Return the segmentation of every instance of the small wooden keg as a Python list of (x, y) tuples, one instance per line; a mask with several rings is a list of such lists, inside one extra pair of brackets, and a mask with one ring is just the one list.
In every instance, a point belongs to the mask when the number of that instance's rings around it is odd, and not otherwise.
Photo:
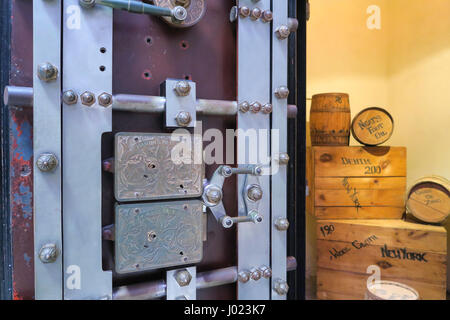
[(407, 197), (406, 206), (408, 213), (410, 213), (416, 218), (424, 222), (431, 223), (444, 223), (450, 214), (450, 182), (445, 178), (438, 176), (430, 176), (422, 178), (415, 182), (408, 192)]
[(419, 296), (418, 292), (414, 289), (410, 287), (403, 284), (391, 281), (386, 281), (380, 280), (368, 285), (367, 290), (365, 296), (365, 300), (419, 300)]
[(393, 117), (384, 109), (376, 107), (371, 107), (363, 110), (354, 117), (351, 125), (351, 129), (353, 136), (359, 143), (370, 146), (375, 146), (385, 142), (392, 136), (394, 125)]
[(350, 114), (349, 95), (345, 93), (324, 93), (322, 94), (317, 94), (312, 96), (312, 101), (310, 115), (310, 126), (311, 142), (312, 146), (349, 146), (350, 124), (351, 119)]

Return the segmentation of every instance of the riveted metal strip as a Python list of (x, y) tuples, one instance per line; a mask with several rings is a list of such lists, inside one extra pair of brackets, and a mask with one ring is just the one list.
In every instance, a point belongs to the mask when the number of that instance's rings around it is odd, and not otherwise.
[[(242, 18), (239, 14), (237, 19), (238, 63), (238, 103), (246, 102), (250, 104), (257, 102), (263, 105), (270, 102), (270, 51), (271, 29), (270, 23), (265, 23), (260, 19), (254, 20), (249, 17)], [(258, 210), (263, 219), (261, 223), (255, 224), (251, 222), (237, 224), (238, 232), (238, 271), (247, 270), (270, 264), (270, 176), (265, 175), (258, 178), (264, 195), (259, 202)], [(270, 151), (270, 115), (262, 112), (255, 113), (250, 110), (244, 113), (238, 111), (237, 127), (239, 131), (237, 135), (238, 147), (237, 159), (240, 167), (251, 164), (251, 156), (259, 155), (255, 164), (262, 164)], [(268, 279), (262, 278), (256, 281), (238, 282), (238, 299), (244, 300), (257, 299), (270, 299), (270, 284)], [(238, 215), (247, 215), (243, 193), (246, 175), (239, 174), (238, 179)], [(262, 11), (270, 9), (270, 0), (263, 0), (256, 2), (249, 0), (238, 0), (238, 8), (247, 7), (251, 10), (259, 7)], [(255, 133), (259, 142), (254, 142), (251, 137)]]
[[(281, 153), (287, 153), (287, 98), (280, 98), (275, 95), (275, 91), (279, 88), (284, 86), (287, 87), (288, 55), (288, 39), (278, 39), (275, 30), (279, 27), (288, 25), (288, 0), (274, 0), (272, 5), (273, 13), (272, 52), (272, 102), (273, 106), (272, 123), (272, 129), (278, 131), (278, 139), (272, 142), (272, 148), (275, 148), (275, 142), (278, 146), (274, 152), (274, 156), (278, 158)], [(285, 300), (287, 295), (281, 295), (274, 290), (277, 281), (286, 281), (287, 231), (279, 230), (276, 226), (281, 219), (286, 219), (287, 209), (287, 166), (276, 162), (276, 166), (279, 170), (273, 172), (271, 190), (272, 188), (272, 196), (271, 249), (272, 287), (271, 294), (272, 300)]]
[(112, 28), (113, 10), (107, 6), (79, 7), (79, 0), (64, 0), (63, 61), (64, 66), (63, 85), (63, 93), (71, 90), (78, 96), (77, 101), (71, 104), (63, 103), (63, 190), (64, 194), (63, 203), (64, 213), (63, 217), (64, 245), (64, 299), (112, 299), (112, 272), (102, 270), (101, 207), (102, 202), (101, 173), (101, 135), (112, 130), (112, 106), (108, 98), (112, 91)]
[[(34, 0), (33, 5), (33, 69), (34, 105), (33, 120), (34, 126), (33, 133), (34, 163), (34, 186), (33, 190), (34, 200), (34, 242), (35, 280), (35, 299), (57, 300), (62, 298), (62, 262), (61, 253), (62, 245), (61, 222), (61, 165), (47, 166), (47, 162), (42, 161), (40, 167), (47, 171), (41, 171), (35, 163), (43, 153), (53, 154), (60, 163), (61, 157), (61, 103), (60, 98), (61, 82), (60, 78), (61, 72), (61, 1), (50, 1)], [(49, 251), (43, 251), (46, 247)], [(41, 72), (37, 72), (39, 67)]]

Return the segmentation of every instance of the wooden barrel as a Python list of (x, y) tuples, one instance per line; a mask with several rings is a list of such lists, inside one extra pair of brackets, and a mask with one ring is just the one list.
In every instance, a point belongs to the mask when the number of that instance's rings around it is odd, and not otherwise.
[(312, 146), (318, 146), (322, 145), (331, 146), (349, 146), (350, 124), (351, 119), (350, 114), (349, 95), (345, 93), (324, 93), (322, 94), (317, 94), (312, 96), (312, 101), (310, 115), (310, 128), (311, 142)]
[(365, 300), (419, 300), (419, 296), (418, 292), (414, 289), (406, 285), (399, 283), (391, 281), (387, 281), (381, 280), (368, 285), (365, 296)]
[(415, 182), (409, 190), (407, 194), (406, 208), (408, 213), (412, 214), (415, 218), (428, 223), (444, 223), (450, 214), (450, 182), (445, 178), (438, 176), (431, 176), (422, 178)]
[(376, 107), (371, 107), (363, 110), (354, 117), (351, 125), (351, 129), (353, 136), (359, 143), (370, 146), (375, 146), (386, 142), (392, 135), (394, 127), (394, 122), (392, 116), (384, 109)]

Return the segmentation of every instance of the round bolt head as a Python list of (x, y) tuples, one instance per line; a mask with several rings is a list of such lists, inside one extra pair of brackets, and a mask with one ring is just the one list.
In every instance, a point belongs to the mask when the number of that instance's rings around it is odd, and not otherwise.
[(252, 102), (254, 103), (250, 104), (250, 111), (253, 113), (257, 113), (261, 110), (262, 106), (261, 103), (257, 102)]
[(72, 105), (77, 103), (78, 99), (78, 95), (72, 90), (68, 90), (63, 93), (63, 100), (65, 104)]
[(259, 268), (260, 272), (261, 270), (262, 276), (262, 277), (267, 279), (271, 277), (272, 276), (272, 272), (271, 268), (265, 265), (264, 265)]
[(249, 111), (250, 106), (248, 102), (246, 101), (242, 101), (244, 102), (239, 103), (239, 110), (243, 113), (245, 113)]
[(237, 20), (238, 14), (238, 10), (237, 6), (233, 6), (231, 9), (229, 17), (230, 21), (231, 22), (235, 22)]
[(291, 33), (292, 32), (296, 32), (298, 28), (299, 23), (297, 19), (293, 18), (288, 18), (288, 27)]
[(255, 9), (252, 9), (250, 14), (250, 18), (255, 21), (257, 20), (261, 17), (262, 13), (261, 9), (257, 8), (253, 8)]
[(261, 200), (263, 195), (263, 192), (260, 186), (258, 185), (252, 185), (248, 188), (247, 192), (247, 196), (250, 200), (255, 202)]
[(257, 224), (262, 222), (263, 221), (263, 217), (258, 213), (259, 212), (255, 210), (251, 210), (248, 215), (252, 218), (253, 223)]
[(188, 81), (183, 81), (185, 80), (177, 82), (174, 89), (177, 96), (188, 96), (190, 92), (191, 88), (191, 87)]
[(272, 11), (268, 10), (264, 10), (266, 11), (263, 11), (261, 16), (261, 20), (266, 23), (272, 21), (273, 19), (273, 15)]
[(57, 258), (59, 253), (56, 245), (54, 244), (44, 244), (46, 245), (42, 246), (39, 252), (39, 259), (44, 263), (51, 263), (55, 262)]
[(268, 103), (266, 105), (265, 103), (262, 107), (262, 109), (261, 109), (264, 114), (269, 114), (273, 111), (273, 107), (272, 104)]
[(55, 169), (58, 165), (58, 159), (55, 154), (49, 153), (44, 153), (40, 154), (36, 162), (36, 165), (40, 171), (45, 172), (49, 172)]
[(219, 204), (222, 199), (223, 195), (221, 190), (220, 189), (220, 188), (213, 186), (211, 186), (207, 188), (206, 193), (206, 197), (210, 205), (215, 205)]
[(56, 80), (58, 75), (58, 71), (57, 67), (48, 62), (47, 63), (43, 63), (38, 65), (38, 69), (37, 72), (38, 78), (43, 81), (48, 82)]
[(112, 103), (112, 95), (109, 94), (104, 92), (98, 96), (98, 102), (100, 106), (107, 107), (111, 105)]
[(245, 18), (249, 16), (250, 14), (250, 9), (248, 7), (244, 6), (242, 7), (240, 7), (238, 11), (239, 11), (239, 13), (240, 17)]
[(275, 91), (275, 96), (279, 99), (286, 99), (289, 95), (289, 89), (285, 86), (279, 86)]
[(186, 111), (182, 111), (177, 114), (176, 119), (177, 124), (181, 127), (186, 127), (191, 123), (192, 119), (190, 113)]
[(277, 279), (275, 281), (274, 279), (273, 287), (274, 291), (279, 295), (283, 295), (282, 296), (287, 294), (289, 290), (289, 287), (285, 280)]
[(95, 102), (95, 95), (92, 93), (87, 91), (82, 94), (81, 95), (81, 100), (82, 104), (88, 106), (92, 106)]
[(243, 270), (238, 273), (238, 281), (243, 283), (247, 283), (250, 279), (250, 272), (247, 270)]
[(250, 269), (250, 278), (255, 281), (259, 281), (257, 280), (261, 279), (262, 275), (261, 271), (255, 268), (251, 268), (253, 269)]
[(185, 269), (178, 271), (174, 274), (174, 277), (176, 281), (180, 287), (184, 287), (189, 285), (192, 279), (192, 277), (190, 273)]
[(288, 219), (284, 218), (277, 218), (275, 221), (275, 225), (276, 229), (280, 231), (284, 231), (288, 230), (289, 226), (289, 222)]
[(232, 174), (232, 168), (229, 166), (224, 165), (223, 167), (222, 165), (221, 171), (221, 175), (226, 178), (230, 177)]
[(258, 166), (257, 165), (254, 169), (254, 175), (258, 176), (262, 176), (260, 175), (264, 172), (263, 171), (262, 167)]
[(287, 39), (289, 37), (290, 33), (289, 27), (285, 25), (282, 25), (276, 29), (275, 33), (278, 39), (283, 40), (283, 39)]
[(227, 229), (232, 227), (234, 224), (234, 223), (231, 217), (227, 216), (225, 216), (221, 218), (220, 221), (223, 227)]
[(81, 6), (87, 8), (91, 8), (95, 6), (95, 0), (79, 0), (80, 7)]
[(184, 21), (187, 17), (187, 10), (183, 7), (181, 6), (177, 6), (172, 10), (173, 14), (173, 19), (174, 17), (175, 21), (180, 22)]
[(288, 154), (286, 153), (280, 153), (278, 157), (278, 160), (279, 164), (283, 165), (287, 165), (289, 162), (290, 158)]

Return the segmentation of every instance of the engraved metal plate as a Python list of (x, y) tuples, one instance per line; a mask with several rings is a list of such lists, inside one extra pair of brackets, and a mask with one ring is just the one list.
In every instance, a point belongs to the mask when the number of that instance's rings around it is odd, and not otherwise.
[(203, 203), (198, 200), (160, 202), (141, 204), (132, 204), (116, 205), (115, 240), (115, 268), (117, 273), (129, 273), (167, 267), (197, 263), (201, 261), (203, 252)]
[(185, 135), (173, 136), (169, 134), (134, 133), (117, 133), (115, 137), (115, 196), (118, 201), (131, 201), (165, 199), (199, 197), (202, 193), (202, 185), (204, 173), (202, 155), (194, 157), (194, 150), (199, 149), (202, 153), (201, 148), (194, 148), (198, 143), (201, 147), (201, 136), (191, 136), (191, 153), (182, 156), (184, 160), (178, 163), (172, 160), (172, 149), (178, 150), (182, 139), (187, 139)]

